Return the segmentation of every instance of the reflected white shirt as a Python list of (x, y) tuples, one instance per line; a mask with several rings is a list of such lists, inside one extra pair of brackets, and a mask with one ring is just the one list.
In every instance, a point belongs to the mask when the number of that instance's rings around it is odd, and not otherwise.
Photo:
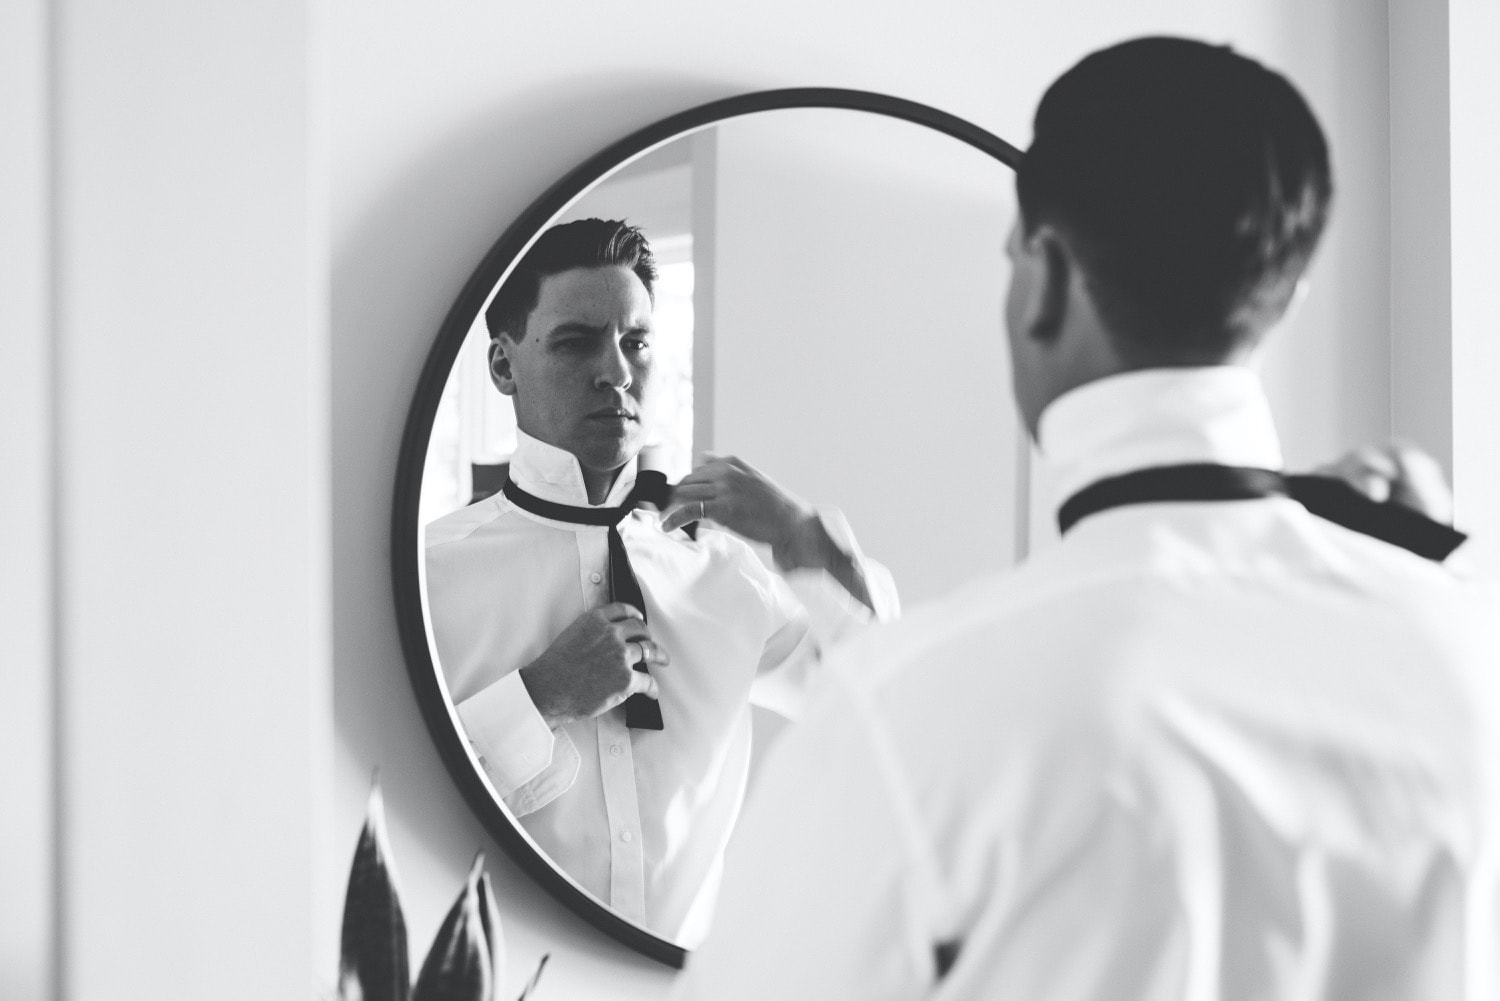
[[(1500, 996), (1500, 881), (1497, 877), (1497, 771), (1500, 767), (1500, 599), (1493, 587), (1316, 518), (1288, 498), (1118, 507), (1083, 519), (1058, 545), (1019, 570), (982, 580), (855, 641), (829, 660), (830, 684), (771, 755), (735, 836), (713, 931), (679, 982), (677, 999), (809, 998), (1124, 1001), (1383, 998), (1492, 1000)], [(1245, 368), (1139, 372), (1090, 384), (1061, 397), (1044, 413), (1039, 438), (1062, 494), (1130, 468), (1186, 462), (1279, 466), (1279, 446), (1257, 378)], [(937, 946), (958, 948), (951, 970), (939, 980)]]
[[(662, 533), (657, 511), (637, 508), (618, 527), (646, 601), (649, 628), (672, 662), (652, 670), (660, 689), (664, 731), (627, 729), (622, 708), (549, 730), (516, 671), (538, 657), (578, 615), (609, 602), (607, 528), (552, 521), (520, 510), (499, 494), (435, 521), (425, 532), (428, 602), (439, 662), (466, 733), (497, 792), (544, 853), (585, 889), (626, 917), (669, 939), (693, 946), (702, 937), (715, 899), (723, 849), (742, 802), (750, 757), (752, 700), (789, 716), (799, 711), (805, 686), (824, 645), (870, 622), (871, 613), (822, 571), (781, 574), (770, 571), (742, 540), (707, 527), (692, 541), (682, 532)], [(520, 433), (509, 475), (526, 491), (544, 500), (586, 507), (587, 493), (574, 456)], [(856, 551), (876, 608), (885, 618), (895, 615), (895, 591), (888, 572)], [(620, 474), (603, 506), (622, 504), (635, 482), (634, 462)], [(832, 537), (850, 539), (846, 526), (837, 526)]]

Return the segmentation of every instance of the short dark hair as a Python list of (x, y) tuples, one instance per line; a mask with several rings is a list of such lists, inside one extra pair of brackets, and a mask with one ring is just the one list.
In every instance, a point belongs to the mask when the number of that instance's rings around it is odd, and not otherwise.
[(648, 241), (640, 229), (623, 221), (588, 218), (555, 226), (545, 231), (524, 255), (493, 298), (484, 315), (492, 340), (504, 333), (518, 341), (524, 337), (527, 318), (537, 305), (541, 282), (544, 277), (579, 268), (618, 266), (631, 269), (642, 282), (654, 306), (654, 286), (658, 272)]
[(1049, 87), (1035, 114), (1033, 143), (1018, 168), (1017, 189), (1024, 232), (1051, 222), (1076, 258), (1103, 322), (1128, 359), (1211, 363), (1252, 341), (1284, 311), (1324, 229), (1333, 193), (1325, 136), (1305, 100), (1283, 76), (1227, 48), (1184, 39), (1157, 37), (1124, 42), (1086, 57)]

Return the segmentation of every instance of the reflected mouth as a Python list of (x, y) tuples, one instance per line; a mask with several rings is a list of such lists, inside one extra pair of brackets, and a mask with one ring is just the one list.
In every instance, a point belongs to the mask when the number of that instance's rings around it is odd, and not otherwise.
[(586, 415), (588, 420), (599, 420), (609, 422), (638, 421), (638, 417), (626, 409), (619, 407), (609, 407), (597, 410)]

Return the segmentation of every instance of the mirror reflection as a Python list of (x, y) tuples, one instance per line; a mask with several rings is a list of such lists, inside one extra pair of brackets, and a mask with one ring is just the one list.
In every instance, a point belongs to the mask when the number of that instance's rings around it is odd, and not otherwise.
[(977, 573), (1013, 563), (1025, 518), (1020, 433), (1005, 403), (1010, 376), (1002, 323), (1003, 241), (1012, 213), (1010, 168), (957, 140), (905, 121), (855, 111), (792, 109), (742, 116), (675, 139), (609, 173), (544, 228), (477, 315), (448, 381), (429, 442), (421, 499), (429, 643), (476, 763), (520, 830), (567, 877), (622, 917), (687, 948), (709, 927), (722, 859), (757, 758), (816, 683), (824, 653), (842, 638)]

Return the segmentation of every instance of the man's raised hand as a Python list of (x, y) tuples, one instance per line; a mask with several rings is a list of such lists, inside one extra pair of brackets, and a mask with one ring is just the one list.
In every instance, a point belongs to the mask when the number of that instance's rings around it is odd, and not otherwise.
[(1444, 524), (1452, 524), (1454, 513), (1452, 492), (1441, 466), (1435, 458), (1415, 446), (1400, 441), (1378, 446), (1370, 445), (1359, 448), (1315, 470), (1320, 474), (1340, 479), (1376, 502), (1402, 504)]
[(592, 718), (624, 702), (630, 696), (638, 692), (657, 699), (659, 686), (650, 674), (633, 670), (633, 665), (643, 660), (648, 668), (671, 663), (667, 653), (652, 638), (640, 611), (625, 603), (613, 603), (581, 614), (558, 636), (541, 656), (520, 670), (522, 679), (538, 710), (551, 728), (573, 720)]
[(662, 519), (662, 530), (670, 531), (696, 520), (707, 520), (749, 541), (769, 544), (778, 562), (785, 567), (793, 564), (784, 557), (816, 518), (814, 510), (785, 491), (763, 474), (738, 457), (707, 453), (703, 462), (676, 485)]

